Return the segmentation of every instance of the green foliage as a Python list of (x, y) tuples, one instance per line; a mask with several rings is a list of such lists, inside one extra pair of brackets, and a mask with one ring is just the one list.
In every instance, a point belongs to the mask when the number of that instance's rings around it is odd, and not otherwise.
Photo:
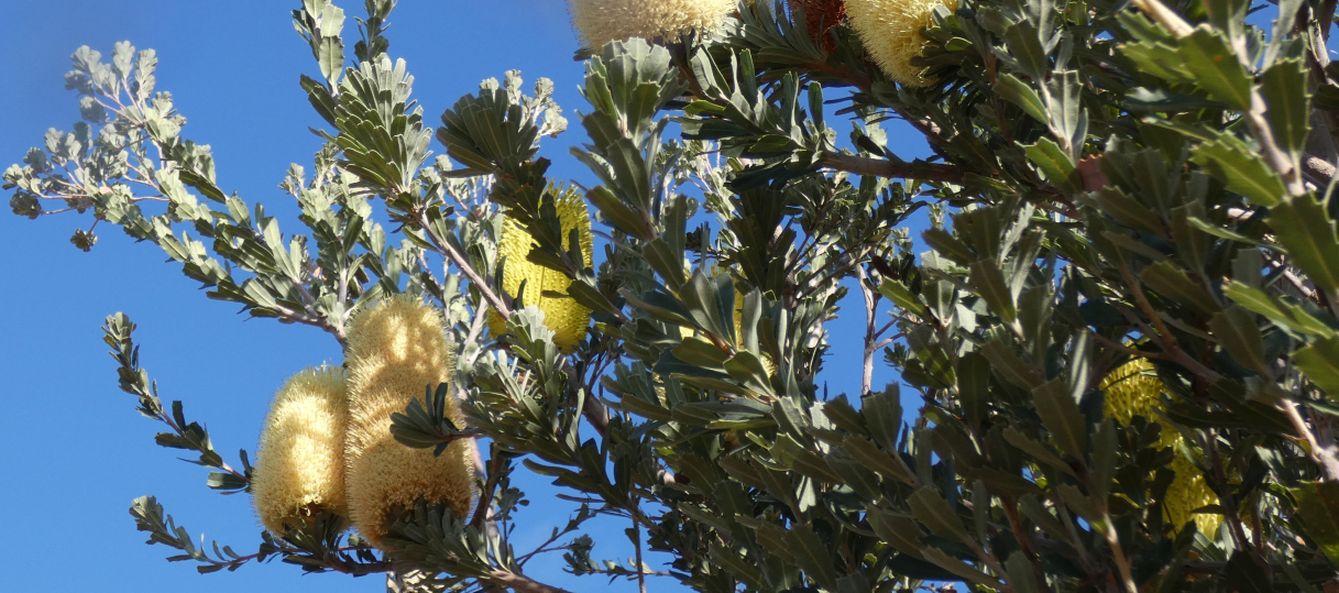
[[(906, 89), (884, 78), (844, 24), (813, 40), (797, 7), (746, 2), (724, 28), (657, 45), (633, 38), (590, 50), (583, 87), (582, 142), (572, 153), (598, 180), (585, 191), (606, 241), (604, 257), (588, 268), (577, 251), (565, 251), (553, 200), (574, 187), (550, 176), (538, 142), (567, 128), (545, 78), (527, 96), (518, 72), (485, 82), (426, 127), (404, 61), (393, 60), (385, 33), (393, 1), (367, 0), (352, 65), (346, 68), (341, 8), (310, 0), (292, 14), (322, 76), (299, 82), (327, 126), (311, 179), (295, 164), (282, 185), (301, 207), (302, 233), (285, 235), (271, 216), (220, 188), (207, 146), (188, 141), (170, 95), (154, 91), (155, 54), (118, 43), (109, 62), (81, 47), (66, 81), (79, 94), (82, 120), (68, 133), (54, 132), (3, 175), (15, 214), (32, 218), (76, 210), (159, 246), (214, 298), (240, 304), (249, 314), (320, 327), (341, 340), (350, 309), (393, 292), (419, 293), (442, 308), (459, 351), (454, 391), (432, 384), (393, 421), (394, 435), (404, 445), (438, 450), (463, 437), (485, 443), (478, 508), (465, 518), (425, 504), (405, 510), (382, 552), (324, 522), (284, 539), (265, 533), (257, 554), (202, 549), (148, 497), (132, 507), (139, 528), (210, 572), (276, 556), (310, 570), (419, 575), (430, 589), (556, 591), (525, 576), (527, 561), (561, 551), (570, 572), (630, 581), (669, 577), (699, 591), (913, 591), (952, 581), (972, 591), (1323, 591), (1338, 584), (1339, 210), (1333, 200), (1339, 75), (1326, 56), (1334, 3), (1286, 0), (1265, 30), (1248, 2), (971, 1), (937, 15), (922, 62), (937, 85)], [(499, 289), (496, 241), (503, 209), (536, 236), (529, 259), (572, 276), (571, 296), (595, 312), (595, 326), (574, 354), (560, 354), (538, 310), (515, 307)], [(166, 408), (139, 362), (128, 318), (116, 314), (105, 327), (123, 389), (139, 399), (140, 412), (169, 426), (158, 444), (196, 452), (215, 490), (245, 491), (250, 464), (233, 471), (176, 401)], [(544, 475), (581, 508), (533, 551), (512, 549), (513, 512), (528, 501), (510, 480), (518, 470)], [(1161, 384), (1155, 416), (1119, 423), (1108, 414), (1101, 380), (1134, 357), (1153, 362)], [(1220, 518), (1216, 532), (1171, 523), (1175, 472), (1199, 472), (1216, 500), (1195, 512)], [(840, 339), (863, 346), (861, 393), (828, 395), (823, 360)], [(595, 559), (584, 523), (597, 515), (623, 519), (637, 558), (625, 563)], [(925, 138), (933, 157), (907, 161), (882, 126), (894, 117)], [(864, 316), (861, 333), (835, 336), (827, 324), (838, 315)], [(446, 397), (462, 398), (467, 427), (446, 418)], [(898, 371), (898, 382), (875, 386), (872, 369), (881, 362)], [(666, 568), (642, 560), (644, 549), (673, 554)], [(489, 335), (489, 310), (506, 318), (505, 333)], [(90, 226), (71, 240), (85, 251), (96, 242)], [(448, 156), (427, 161), (434, 136)], [(394, 232), (372, 216), (378, 199)], [(849, 292), (862, 306), (838, 309)]]

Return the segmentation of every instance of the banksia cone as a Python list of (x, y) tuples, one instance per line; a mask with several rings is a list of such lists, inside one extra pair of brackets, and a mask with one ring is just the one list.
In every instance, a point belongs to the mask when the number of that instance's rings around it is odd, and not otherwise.
[[(431, 503), (443, 503), (459, 517), (468, 512), (474, 492), (473, 457), (466, 438), (454, 441), (437, 457), (431, 449), (414, 449), (397, 442), (390, 433), (391, 415), (405, 409), (411, 399), (421, 397), (426, 390), (450, 381), (453, 362), (439, 311), (415, 298), (399, 297), (389, 299), (356, 314), (349, 326), (345, 361), (348, 372), (349, 425), (345, 448), (349, 517), (356, 528), (374, 545), (380, 547), (397, 509), (410, 509), (419, 498)], [(448, 415), (460, 427), (465, 423), (454, 398), (447, 398)]]
[(923, 76), (923, 68), (912, 65), (912, 59), (923, 54), (928, 41), (923, 31), (932, 23), (932, 12), (938, 6), (946, 6), (951, 12), (957, 8), (957, 0), (846, 0), (846, 11), (853, 27), (857, 32), (867, 50), (886, 74), (894, 80), (908, 86), (927, 86), (931, 81)]
[(252, 486), (253, 503), (265, 528), (274, 534), (282, 536), (291, 528), (302, 527), (321, 510), (345, 516), (345, 473), (343, 453), (348, 413), (343, 372), (337, 368), (307, 369), (292, 377), (276, 394), (262, 430), (257, 462), (253, 469)]
[(574, 23), (589, 47), (598, 48), (612, 41), (636, 37), (652, 40), (659, 38), (673, 38), (693, 30), (706, 31), (717, 29), (736, 6), (736, 0), (570, 0)]
[[(554, 334), (554, 342), (563, 352), (572, 352), (585, 336), (592, 312), (567, 295), (572, 280), (562, 272), (528, 261), (528, 254), (537, 244), (524, 226), (513, 218), (505, 216), (498, 246), (498, 254), (503, 263), (502, 288), (511, 298), (519, 298), (522, 305), (538, 307), (545, 315), (545, 324)], [(562, 232), (562, 248), (569, 249), (571, 230), (577, 230), (584, 266), (591, 266), (593, 249), (590, 218), (585, 201), (576, 194), (564, 193), (554, 201)], [(501, 316), (491, 315), (490, 328), (494, 335), (505, 333), (505, 324)], [(563, 296), (544, 295), (557, 292)]]
[[(1161, 426), (1158, 446), (1165, 448), (1174, 448), (1180, 444), (1184, 437), (1157, 414), (1163, 404), (1159, 397), (1165, 388), (1156, 374), (1154, 366), (1145, 359), (1137, 358), (1115, 369), (1102, 380), (1100, 387), (1105, 394), (1104, 407), (1107, 415), (1122, 424), (1128, 424), (1138, 415)], [(1217, 497), (1208, 486), (1202, 473), (1183, 457), (1177, 454), (1170, 466), (1174, 476), (1162, 505), (1164, 516), (1175, 532), (1192, 519), (1200, 532), (1211, 535), (1221, 525), (1222, 516), (1214, 514), (1195, 514), (1195, 510), (1218, 502)]]

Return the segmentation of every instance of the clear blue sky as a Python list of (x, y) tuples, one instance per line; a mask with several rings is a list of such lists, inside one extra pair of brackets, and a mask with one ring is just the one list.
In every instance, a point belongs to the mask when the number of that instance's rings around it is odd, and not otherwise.
[[(189, 416), (206, 422), (218, 449), (232, 458), (239, 447), (252, 451), (271, 395), (284, 378), (300, 368), (340, 359), (336, 343), (318, 330), (241, 317), (234, 305), (207, 300), (152, 244), (134, 244), (109, 224), (99, 228), (100, 242), (88, 255), (73, 248), (66, 239), (85, 220), (66, 216), (30, 221), (14, 217), (5, 206), (0, 220), (0, 368), (7, 386), (0, 421), (0, 467), (5, 469), (0, 507), (7, 514), (0, 552), (8, 564), (0, 573), (0, 592), (128, 591), (381, 591), (379, 579), (302, 574), (297, 568), (275, 562), (212, 575), (198, 576), (190, 563), (166, 564), (167, 547), (145, 545), (126, 511), (133, 497), (154, 493), (182, 525), (243, 550), (253, 549), (260, 530), (246, 495), (220, 497), (204, 487), (204, 472), (151, 443), (158, 425), (135, 414), (133, 398), (117, 391), (113, 365), (101, 343), (99, 325), (106, 314), (125, 310), (139, 325), (143, 365), (157, 378), (164, 400), (183, 399)], [(107, 54), (117, 39), (159, 51), (159, 89), (170, 90), (189, 121), (183, 136), (213, 145), (221, 185), (291, 221), (293, 209), (277, 186), (290, 161), (307, 164), (319, 142), (307, 129), (321, 124), (296, 83), (299, 72), (315, 74), (309, 50), (293, 31), (288, 14), (297, 1), (186, 2), (179, 0), (12, 0), (0, 22), (0, 167), (19, 160), (50, 126), (66, 129), (78, 118), (76, 97), (62, 86), (70, 52), (84, 43)], [(492, 0), (484, 2), (405, 0), (392, 16), (391, 54), (406, 59), (416, 79), (415, 93), (433, 126), (443, 110), (483, 79), (519, 67), (530, 81), (541, 75), (555, 79), (558, 100), (569, 112), (585, 107), (577, 92), (583, 66), (570, 58), (577, 45), (562, 0)], [(859, 345), (854, 335), (858, 313), (839, 320), (827, 376), (832, 394), (859, 390)], [(543, 481), (524, 479), (532, 503), (529, 521), (518, 532), (518, 543), (532, 542), (567, 515)], [(589, 179), (566, 149), (581, 138), (577, 127), (546, 147), (557, 177)], [(559, 557), (532, 562), (534, 576), (581, 591), (605, 589), (602, 577), (578, 579), (561, 574)], [(596, 531), (597, 556), (628, 557), (620, 523)], [(668, 582), (656, 582), (653, 591), (678, 591)], [(351, 14), (363, 3), (343, 0)], [(345, 37), (357, 35), (350, 18)]]

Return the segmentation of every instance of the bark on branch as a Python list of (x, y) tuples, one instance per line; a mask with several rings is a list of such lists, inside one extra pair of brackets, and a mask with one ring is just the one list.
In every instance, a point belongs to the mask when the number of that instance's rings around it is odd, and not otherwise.
[(861, 175), (869, 175), (890, 178), (912, 178), (920, 180), (959, 183), (963, 178), (963, 171), (951, 165), (920, 162), (901, 162), (842, 153), (830, 152), (822, 155), (820, 163), (828, 168)]

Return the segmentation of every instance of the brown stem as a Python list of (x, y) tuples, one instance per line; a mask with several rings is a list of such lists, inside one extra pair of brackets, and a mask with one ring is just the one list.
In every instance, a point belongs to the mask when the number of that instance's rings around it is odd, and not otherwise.
[(425, 210), (419, 214), (417, 222), (432, 245), (455, 265), (471, 282), (480, 293), (486, 302), (503, 316), (509, 316), (511, 311), (507, 303), (496, 294), (464, 257), (447, 241), (437, 236), (432, 230)]
[(912, 178), (920, 180), (959, 183), (963, 178), (963, 172), (958, 168), (950, 165), (920, 162), (901, 162), (842, 153), (830, 152), (822, 154), (820, 161), (826, 167), (860, 175), (869, 175), (890, 178)]
[(1333, 445), (1326, 446), (1321, 444), (1319, 440), (1303, 418), (1296, 402), (1291, 400), (1283, 399), (1280, 404), (1283, 411), (1288, 418), (1298, 436), (1307, 442), (1309, 456), (1319, 465), (1326, 477), (1326, 481), (1339, 481), (1339, 458), (1336, 458), (1335, 449)]
[(519, 593), (571, 593), (570, 591), (557, 587), (538, 582), (525, 576), (502, 570), (497, 570), (482, 578), (482, 580), (508, 588)]
[(874, 364), (873, 359), (874, 354), (877, 349), (875, 345), (876, 339), (875, 318), (877, 310), (877, 297), (875, 292), (871, 287), (864, 269), (857, 265), (855, 269), (857, 274), (865, 307), (866, 320), (864, 338), (861, 393), (862, 396), (871, 393), (873, 369)]
[(1128, 559), (1126, 556), (1109, 514), (1104, 511), (1103, 520), (1105, 524), (1104, 535), (1112, 553), (1113, 561), (1116, 565), (1125, 593), (1137, 593), (1138, 589), (1135, 584)]

